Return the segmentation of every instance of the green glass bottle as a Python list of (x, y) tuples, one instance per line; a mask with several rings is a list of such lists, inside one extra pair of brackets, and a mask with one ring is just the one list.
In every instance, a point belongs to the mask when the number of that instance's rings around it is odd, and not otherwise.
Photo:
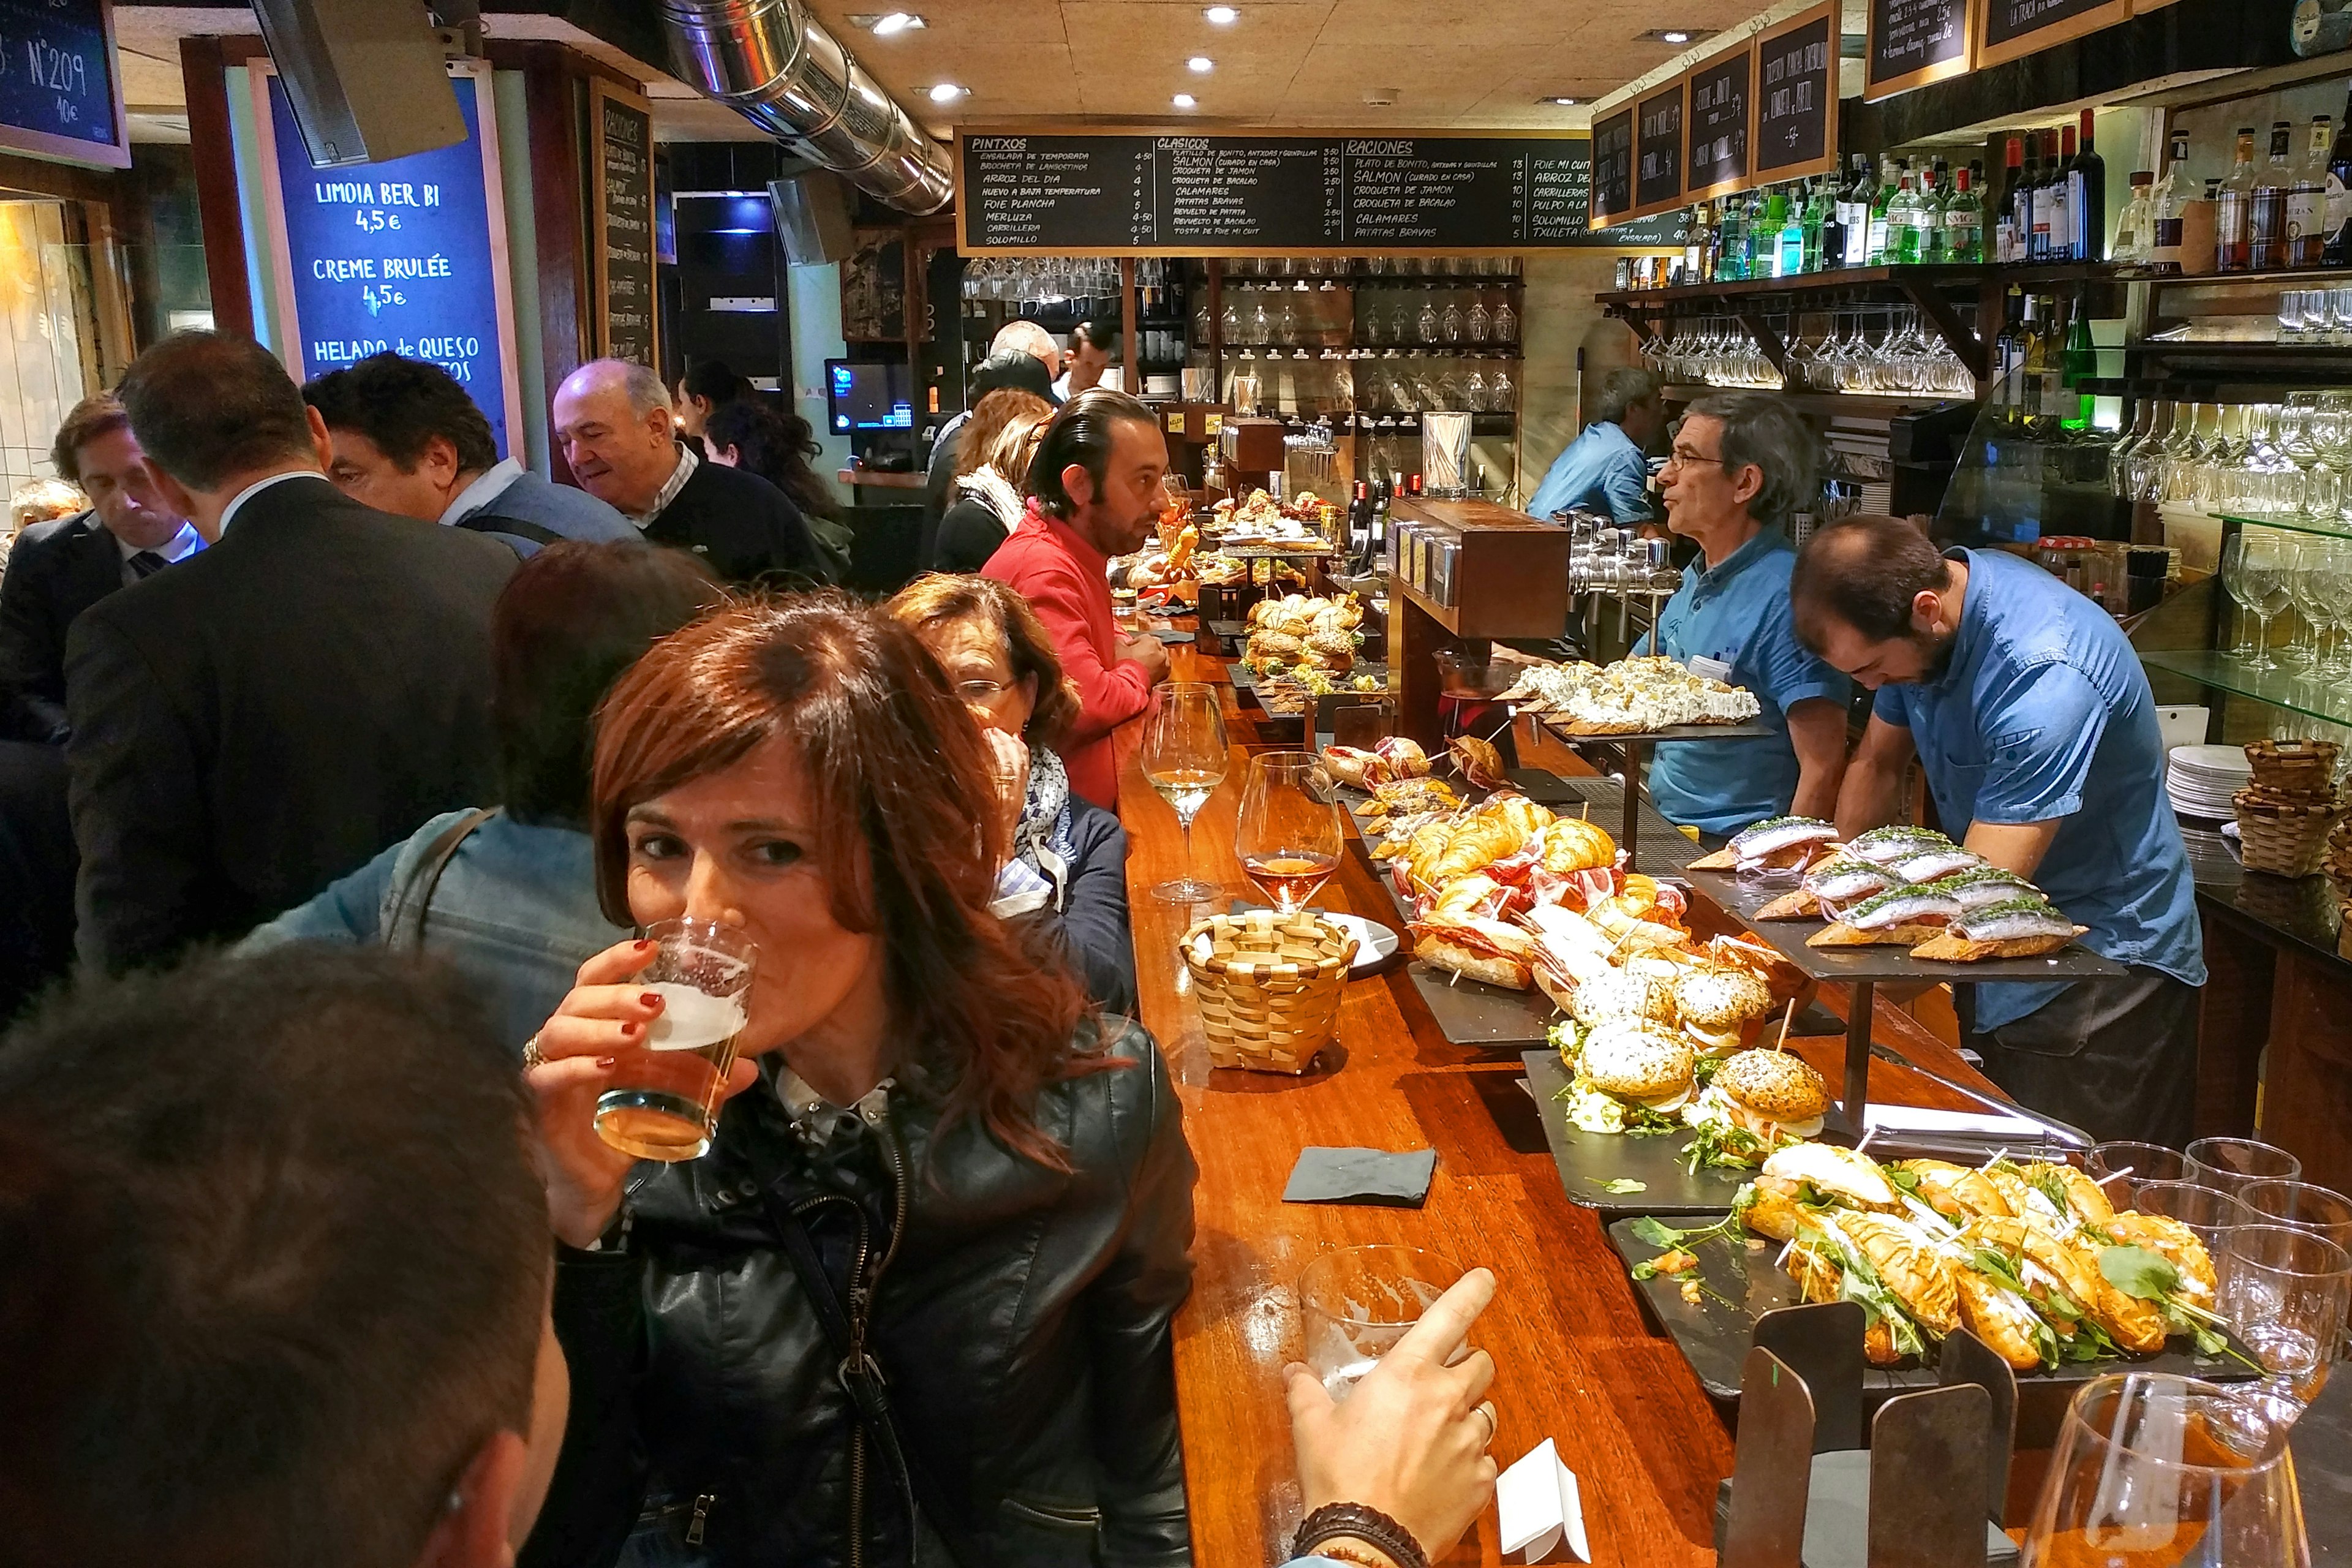
[(2062, 384), (2072, 396), (2062, 401), (2061, 428), (2070, 437), (2086, 437), (2093, 420), (2095, 397), (2092, 388), (2096, 375), (2097, 357), (2084, 301), (2077, 296), (2062, 353)]
[(1760, 208), (1752, 208), (1748, 237), (1748, 276), (1751, 279), (1766, 279), (1775, 276), (1779, 238), (1786, 217), (1786, 197), (1776, 190), (1761, 202)]
[(1802, 271), (1809, 274), (1822, 270), (1824, 265), (1823, 238), (1825, 228), (1831, 225), (1833, 212), (1833, 195), (1829, 178), (1813, 181), (1805, 205), (1802, 221)]

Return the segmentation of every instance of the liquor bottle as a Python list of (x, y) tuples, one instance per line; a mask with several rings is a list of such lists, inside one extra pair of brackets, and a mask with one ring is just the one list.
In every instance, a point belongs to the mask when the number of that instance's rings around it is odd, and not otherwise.
[(2120, 214), (2109, 258), (2119, 264), (2137, 264), (2147, 260), (2153, 244), (2153, 171), (2134, 171), (2129, 177), (2130, 195)]
[(1802, 272), (1817, 273), (1826, 265), (1834, 265), (1828, 257), (1823, 236), (1832, 224), (1833, 205), (1831, 196), (1829, 179), (1823, 176), (1809, 183), (1802, 220)]
[(1777, 278), (1792, 278), (1804, 271), (1803, 208), (1804, 197), (1801, 187), (1794, 198), (1782, 197), (1782, 220), (1778, 237), (1773, 275)]
[(2049, 369), (2045, 334), (2038, 318), (2039, 296), (2028, 296), (2025, 300), (2019, 336), (2020, 375), (2018, 384), (2021, 424), (2030, 432), (2040, 435), (2043, 428), (2043, 382)]
[[(1685, 256), (1685, 282), (1705, 283), (1713, 281), (1715, 259), (1714, 215), (1709, 204), (1701, 202), (1694, 210), (1686, 238)], [(1496, 341), (1501, 341), (1498, 331)]]
[(1996, 222), (1996, 241), (1995, 260), (2001, 265), (2014, 265), (2022, 258), (2023, 249), (2016, 219), (2016, 204), (2018, 193), (2024, 182), (2021, 137), (2010, 136), (2006, 142), (2004, 182), (1994, 212)]
[(1842, 181), (1828, 192), (1825, 203), (1825, 215), (1820, 229), (1819, 250), (1820, 267), (1824, 269), (1838, 269), (1847, 265), (1848, 232), (1845, 220), (1851, 209), (1850, 188)]
[(2329, 154), (2326, 190), (2324, 224), (2326, 234), (2322, 265), (2333, 267), (2352, 265), (2352, 94), (2347, 94), (2347, 107)]
[(1746, 204), (1744, 198), (1735, 195), (1726, 205), (1717, 240), (1717, 255), (1715, 275), (1717, 280), (1740, 280), (1746, 279)]
[(1869, 183), (1867, 154), (1855, 154), (1851, 161), (1848, 177), (1839, 187), (1835, 201), (1837, 221), (1843, 247), (1836, 264), (1844, 267), (1857, 267), (1866, 263)]
[(2079, 293), (2074, 302), (2062, 353), (2062, 384), (2067, 395), (2061, 402), (2061, 429), (2076, 436), (2086, 435), (2091, 426), (2095, 400), (2091, 388), (2097, 368), (2097, 355), (2089, 327), (2089, 313)]
[(2188, 133), (2177, 132), (2172, 136), (2167, 165), (2162, 177), (2150, 193), (2150, 226), (2147, 261), (2152, 266), (2177, 273), (2180, 269), (2179, 252), (2183, 237), (2183, 210), (2193, 195), (2192, 181), (2187, 171), (2189, 140)]
[(2249, 267), (2256, 271), (2284, 268), (2287, 248), (2286, 215), (2288, 198), (2294, 178), (2290, 161), (2291, 122), (2280, 120), (2273, 123), (2268, 160), (2257, 174), (2249, 208), (2248, 230)]
[(1780, 231), (1785, 220), (1786, 195), (1774, 192), (1761, 201), (1760, 208), (1752, 205), (1748, 238), (1747, 277), (1757, 279), (1768, 279), (1775, 275)]
[(1917, 247), (1918, 231), (1916, 226), (1916, 199), (1912, 176), (1907, 168), (1899, 174), (1895, 194), (1889, 203), (1885, 218), (1885, 233), (1882, 262), (1887, 266), (1910, 265), (1918, 261)]
[(2237, 133), (2237, 143), (2232, 173), (2220, 184), (2215, 215), (2217, 270), (2226, 272), (2247, 270), (2251, 261), (2251, 205), (2256, 180), (2254, 166), (2254, 130), (2251, 127), (2241, 127)]
[(2006, 292), (2001, 331), (1996, 342), (1994, 358), (1994, 374), (1997, 390), (2007, 384), (2010, 376), (2022, 365), (2022, 291), (2017, 285), (2011, 285)]
[(1919, 234), (1916, 247), (1920, 262), (1938, 265), (1947, 261), (1945, 222), (1951, 196), (1957, 193), (1947, 163), (1937, 159), (1932, 175), (1919, 197), (1915, 211), (1915, 225)]
[(1983, 216), (1980, 199), (1973, 186), (1972, 169), (1957, 170), (1955, 188), (1942, 216), (1942, 258), (1955, 265), (1977, 265), (1983, 262)]
[(2105, 205), (2105, 164), (2094, 147), (2094, 115), (2091, 110), (2081, 110), (2077, 149), (2068, 165), (2069, 253), (2073, 260), (2095, 262), (2105, 259), (2104, 227)]
[(1865, 265), (1873, 267), (1886, 265), (1891, 259), (1888, 251), (1888, 212), (1897, 193), (1896, 160), (1890, 156), (1882, 163), (1881, 182), (1873, 195), (1867, 222), (1865, 247)]
[(2325, 215), (2329, 150), (2334, 137), (2331, 117), (2322, 115), (2313, 117), (2305, 155), (2296, 169), (2288, 197), (2286, 265), (2292, 268), (2310, 268), (2321, 266), (2326, 244)]

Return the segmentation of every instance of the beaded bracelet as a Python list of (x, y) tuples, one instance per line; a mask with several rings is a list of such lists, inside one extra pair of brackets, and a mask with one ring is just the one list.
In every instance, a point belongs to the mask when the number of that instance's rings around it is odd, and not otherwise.
[[(1317, 1508), (1303, 1520), (1294, 1539), (1291, 1554), (1295, 1558), (1309, 1556), (1322, 1541), (1335, 1537), (1352, 1537), (1385, 1553), (1400, 1568), (1430, 1568), (1427, 1555), (1410, 1531), (1384, 1513), (1361, 1503), (1334, 1502)], [(1341, 1559), (1361, 1563), (1361, 1558)]]

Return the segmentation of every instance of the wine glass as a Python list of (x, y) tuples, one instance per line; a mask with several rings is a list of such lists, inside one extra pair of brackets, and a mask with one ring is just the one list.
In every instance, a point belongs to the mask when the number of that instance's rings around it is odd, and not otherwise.
[(2328, 541), (2305, 538), (2294, 546), (2292, 570), (2288, 577), (2290, 599), (2308, 636), (2294, 638), (2288, 654), (2298, 664), (2308, 667), (2315, 675), (2322, 666), (2326, 631), (2331, 613), (2326, 575), (2332, 546)]
[(2124, 1563), (2145, 1568), (2180, 1563), (2305, 1564), (2310, 1559), (2287, 1436), (2298, 1412), (2291, 1402), (2171, 1374), (2130, 1372), (2099, 1376), (2082, 1385), (2070, 1405), (2021, 1551), (2023, 1568), (2061, 1568)]
[(1195, 816), (1224, 778), (1229, 765), (1229, 746), (1215, 687), (1202, 683), (1179, 682), (1160, 686), (1146, 724), (1139, 758), (1147, 780), (1177, 814), (1182, 834), (1184, 875), (1152, 887), (1153, 899), (1172, 904), (1189, 904), (1212, 900), (1221, 891), (1216, 884), (1194, 876), (1191, 832)]
[(2222, 554), (2223, 584), (2232, 598), (2257, 619), (2256, 643), (2251, 668), (2260, 671), (2273, 671), (2281, 668), (2269, 655), (2268, 626), (2287, 605), (2286, 552), (2280, 541), (2267, 531), (2242, 528), (2225, 544)]
[(1235, 850), (1247, 875), (1285, 915), (1306, 904), (1337, 869), (1342, 847), (1342, 830), (1328, 776), (1316, 753), (1305, 752), (1270, 752), (1251, 758), (1237, 824)]
[(2218, 1264), (2218, 1309), (2268, 1374), (2263, 1387), (2305, 1405), (2318, 1394), (2339, 1348), (2348, 1305), (2352, 1307), (2352, 1260), (2341, 1246), (2309, 1229), (2267, 1224), (2240, 1226), (2227, 1235)]

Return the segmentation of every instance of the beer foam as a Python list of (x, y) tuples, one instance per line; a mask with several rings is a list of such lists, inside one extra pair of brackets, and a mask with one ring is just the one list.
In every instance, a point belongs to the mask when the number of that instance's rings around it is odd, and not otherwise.
[(720, 1044), (741, 1031), (747, 1020), (743, 995), (715, 996), (694, 986), (677, 982), (655, 982), (646, 988), (663, 998), (663, 1009), (648, 1031), (647, 1048), (656, 1051), (698, 1049)]

